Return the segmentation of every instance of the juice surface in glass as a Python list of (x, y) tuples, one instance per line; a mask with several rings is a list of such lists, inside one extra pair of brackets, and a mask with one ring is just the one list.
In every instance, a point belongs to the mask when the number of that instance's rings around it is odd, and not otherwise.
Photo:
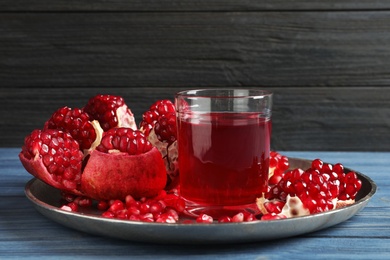
[(186, 118), (178, 118), (180, 184), (180, 191), (184, 199), (196, 204), (206, 206), (226, 206), (243, 205), (252, 203), (266, 191), (267, 187), (271, 126), (271, 119), (259, 117), (259, 113), (251, 112), (246, 113), (222, 112), (215, 113), (202, 113)]

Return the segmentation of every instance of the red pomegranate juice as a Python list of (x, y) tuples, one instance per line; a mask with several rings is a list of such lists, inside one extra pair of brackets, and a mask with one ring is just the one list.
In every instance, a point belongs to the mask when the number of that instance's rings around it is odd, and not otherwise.
[(204, 206), (228, 206), (245, 205), (253, 203), (267, 188), (270, 143), (271, 123), (270, 119), (260, 118), (258, 113), (212, 113), (210, 114), (202, 114), (178, 120), (180, 183), (180, 192), (184, 199), (192, 203)]

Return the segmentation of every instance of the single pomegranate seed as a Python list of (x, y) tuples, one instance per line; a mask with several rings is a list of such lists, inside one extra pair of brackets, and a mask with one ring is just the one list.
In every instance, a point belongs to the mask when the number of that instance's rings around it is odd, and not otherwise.
[(141, 221), (141, 217), (138, 215), (130, 215), (128, 219), (128, 220), (135, 221)]
[(166, 214), (173, 218), (176, 222), (177, 221), (179, 220), (179, 215), (178, 213), (175, 209), (169, 208), (166, 210)]
[(275, 213), (277, 214), (281, 212), (285, 204), (285, 202), (283, 201), (277, 200), (274, 200), (264, 203), (264, 205), (268, 213)]
[(145, 153), (151, 150), (153, 147), (150, 142), (146, 139), (145, 135), (140, 131), (129, 128), (113, 128), (104, 133), (100, 145), (96, 149), (102, 152), (108, 153), (111, 151), (115, 151), (125, 152), (131, 155), (135, 155)]
[(67, 205), (73, 210), (71, 211), (77, 212), (79, 208), (77, 203), (73, 202), (71, 202)]
[(232, 217), (232, 222), (243, 222), (244, 220), (244, 213), (240, 212), (241, 213), (238, 213)]
[(256, 221), (257, 219), (255, 215), (251, 213), (249, 214), (244, 214), (244, 221), (247, 222)]
[(281, 214), (269, 213), (270, 214), (266, 214), (261, 217), (261, 220), (267, 221), (268, 220), (275, 220), (284, 219), (287, 217)]
[(147, 213), (145, 214), (140, 216), (140, 220), (144, 222), (154, 222), (154, 217), (152, 213)]
[(136, 204), (136, 200), (130, 195), (128, 195), (125, 197), (125, 201), (126, 207), (128, 207), (134, 204), (135, 202)]
[(312, 161), (312, 168), (315, 169), (321, 170), (323, 165), (323, 164), (322, 160), (318, 159), (316, 159)]
[(102, 211), (104, 211), (108, 209), (109, 207), (108, 202), (106, 201), (99, 201), (97, 204), (97, 208)]
[(336, 174), (340, 175), (344, 173), (344, 166), (340, 163), (338, 163), (333, 166), (333, 170)]
[(331, 174), (333, 171), (333, 166), (330, 164), (325, 163), (324, 165), (323, 163), (322, 169), (319, 171), (323, 174)]
[(79, 208), (77, 203), (73, 202), (71, 202), (67, 203), (67, 204), (60, 207), (60, 209), (67, 210), (65, 211), (77, 212)]
[(113, 203), (112, 201), (108, 210), (115, 213), (116, 212), (117, 212), (124, 209), (125, 207), (123, 202), (119, 200), (114, 200)]
[(145, 202), (141, 204), (139, 208), (140, 209), (140, 213), (143, 214), (145, 214), (149, 212), (150, 211), (150, 207), (149, 203)]
[(218, 221), (220, 223), (228, 223), (232, 221), (230, 217), (228, 216), (223, 216), (219, 218)]
[(161, 223), (175, 223), (177, 222), (171, 215), (164, 213), (166, 214), (162, 214), (157, 220), (156, 218), (156, 222)]
[(199, 223), (211, 223), (213, 222), (213, 218), (210, 216), (206, 214), (203, 213), (201, 214), (196, 218), (196, 222)]
[(149, 212), (154, 213), (158, 213), (162, 212), (165, 208), (165, 203), (162, 201), (151, 202), (149, 209)]
[(102, 212), (102, 217), (111, 218), (115, 218), (115, 214), (113, 212), (107, 211), (103, 213)]
[(134, 205), (127, 207), (127, 209), (130, 215), (140, 215), (141, 213), (141, 211), (138, 205)]

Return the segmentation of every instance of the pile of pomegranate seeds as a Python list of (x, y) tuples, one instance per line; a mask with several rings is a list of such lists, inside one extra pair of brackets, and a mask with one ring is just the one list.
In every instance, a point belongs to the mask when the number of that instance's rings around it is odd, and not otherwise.
[[(269, 189), (264, 198), (260, 198), (257, 202), (261, 212), (260, 214), (254, 214), (247, 211), (240, 212), (232, 216), (223, 216), (217, 219), (205, 214), (201, 214), (196, 218), (191, 220), (184, 214), (185, 202), (180, 196), (179, 187), (168, 192), (163, 189), (156, 197), (135, 199), (129, 194), (124, 201), (118, 200), (100, 201), (96, 204), (96, 208), (101, 211), (102, 217), (126, 220), (149, 222), (176, 223), (181, 219), (183, 224), (198, 223), (232, 223), (281, 219), (317, 213), (335, 209), (339, 204), (343, 206), (354, 203), (354, 199), (362, 184), (354, 171), (345, 173), (343, 165), (338, 163), (334, 165), (324, 163), (319, 159), (313, 160), (310, 168), (305, 170), (299, 169), (287, 170), (289, 166), (288, 158), (276, 152), (271, 152)], [(60, 208), (70, 211), (79, 211), (79, 207), (89, 207), (93, 204), (91, 199), (63, 194), (66, 204)]]
[(258, 204), (264, 214), (263, 219), (275, 219), (300, 216), (318, 213), (334, 209), (341, 205), (353, 204), (355, 198), (362, 185), (355, 172), (344, 173), (344, 167), (340, 164), (331, 165), (323, 162), (319, 159), (312, 160), (311, 168), (306, 170), (298, 169), (294, 169), (283, 173), (278, 183), (270, 183), (269, 190), (262, 199), (258, 200)]
[[(126, 196), (125, 200), (97, 201), (96, 208), (102, 212), (100, 216), (107, 218), (147, 222), (170, 223), (177, 223), (179, 220), (179, 215), (183, 213), (185, 205), (184, 201), (178, 194), (177, 190), (173, 190), (167, 193), (166, 191), (162, 190), (158, 195), (152, 198), (148, 198), (144, 197), (137, 200), (130, 195)], [(80, 211), (80, 207), (91, 207), (93, 204), (92, 200), (85, 197), (75, 196), (63, 193), (62, 196), (66, 203), (60, 208), (64, 210), (77, 212)]]

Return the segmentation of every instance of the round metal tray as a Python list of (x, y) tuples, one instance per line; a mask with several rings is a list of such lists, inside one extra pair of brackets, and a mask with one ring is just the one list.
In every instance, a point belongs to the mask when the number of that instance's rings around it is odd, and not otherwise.
[[(287, 219), (267, 221), (259, 221), (236, 223), (189, 224), (179, 223), (174, 224), (142, 222), (104, 218), (100, 216), (101, 212), (90, 210), (86, 210), (82, 212), (70, 212), (60, 209), (60, 191), (35, 178), (26, 183), (25, 194), (39, 212), (48, 218), (67, 227), (92, 234), (134, 241), (145, 242), (179, 244), (200, 244), (223, 243), (239, 243), (269, 240), (290, 237), (312, 232), (336, 225), (352, 217), (365, 207), (376, 191), (376, 184), (368, 177), (361, 173), (355, 171), (362, 181), (362, 187), (357, 196), (355, 203), (346, 207), (312, 215)], [(311, 162), (305, 159), (289, 158), (290, 168), (300, 168), (305, 169), (309, 167)]]

